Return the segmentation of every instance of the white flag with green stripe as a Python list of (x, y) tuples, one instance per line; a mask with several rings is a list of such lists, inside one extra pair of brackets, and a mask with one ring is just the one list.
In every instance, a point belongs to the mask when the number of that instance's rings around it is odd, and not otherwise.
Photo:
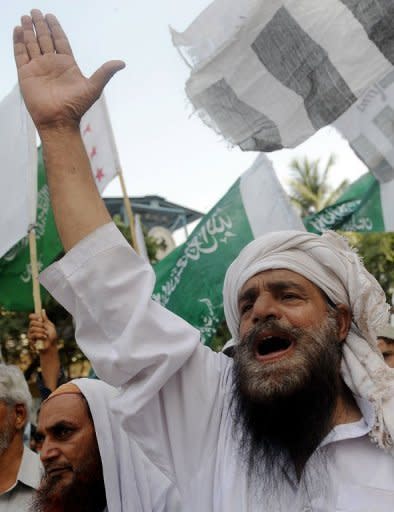
[(203, 342), (209, 344), (218, 326), (224, 317), (223, 312), (222, 289), (225, 272), (230, 264), (245, 245), (255, 238), (270, 231), (294, 229), (305, 229), (298, 215), (294, 210), (277, 178), (271, 163), (265, 155), (260, 155), (249, 170), (242, 175), (222, 198), (202, 220), (184, 244), (176, 249), (164, 259), (154, 266), (157, 280), (153, 297), (166, 307), (185, 319), (200, 330)]

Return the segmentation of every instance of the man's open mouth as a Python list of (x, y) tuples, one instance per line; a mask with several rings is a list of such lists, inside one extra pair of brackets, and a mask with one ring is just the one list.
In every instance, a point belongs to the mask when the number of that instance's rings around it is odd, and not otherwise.
[(259, 338), (255, 343), (255, 356), (257, 360), (263, 362), (270, 361), (281, 358), (289, 353), (293, 349), (294, 345), (294, 340), (290, 337), (284, 334), (271, 334), (269, 335), (265, 335)]

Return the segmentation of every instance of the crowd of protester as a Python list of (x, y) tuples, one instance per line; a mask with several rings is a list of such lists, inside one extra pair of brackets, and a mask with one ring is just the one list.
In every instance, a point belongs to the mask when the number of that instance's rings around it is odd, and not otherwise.
[[(151, 267), (134, 253), (113, 225), (97, 191), (79, 132), (79, 120), (123, 63), (111, 60), (87, 79), (80, 72), (63, 29), (55, 17), (33, 10), (14, 31), (14, 49), (21, 91), (41, 138), (56, 222), (67, 255), (44, 272), (42, 282), (54, 297), (66, 306), (75, 319), (77, 340), (101, 379), (76, 379), (67, 383), (59, 359), (56, 329), (44, 312), (30, 315), (28, 337), (33, 351), (41, 341), (39, 354), (41, 371), (37, 381), (42, 400), (36, 417), (31, 417), (32, 398), (20, 369), (0, 364), (0, 511), (75, 512), (236, 512), (308, 510), (373, 510), (387, 512), (393, 508), (394, 400), (393, 327), (388, 325), (388, 310), (383, 290), (343, 239), (331, 232), (320, 236), (300, 231), (270, 233), (246, 245), (226, 272), (223, 293), (225, 316), (232, 338), (224, 353), (216, 353), (201, 344), (198, 331), (151, 299), (153, 276)], [(30, 432), (29, 446), (23, 443), (25, 429)]]

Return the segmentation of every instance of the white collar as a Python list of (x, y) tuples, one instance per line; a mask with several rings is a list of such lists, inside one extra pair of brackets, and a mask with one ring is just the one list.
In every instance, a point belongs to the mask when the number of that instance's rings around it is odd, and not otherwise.
[(361, 419), (351, 423), (336, 425), (323, 440), (320, 445), (320, 447), (327, 445), (331, 443), (347, 439), (362, 437), (366, 435), (371, 431), (374, 424), (375, 418), (374, 408), (370, 402), (364, 398), (354, 395), (357, 404), (362, 414)]

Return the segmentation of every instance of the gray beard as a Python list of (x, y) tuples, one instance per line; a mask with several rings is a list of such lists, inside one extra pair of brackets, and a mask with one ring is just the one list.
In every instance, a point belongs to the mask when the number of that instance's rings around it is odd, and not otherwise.
[[(231, 407), (235, 437), (238, 441), (241, 457), (246, 466), (250, 482), (254, 482), (259, 495), (276, 500), (281, 493), (280, 482), (284, 482), (286, 473), (295, 478), (303, 471), (302, 479), (309, 493), (324, 492), (321, 482), (325, 480), (321, 472), (325, 467), (324, 449), (318, 455), (314, 452), (322, 440), (332, 428), (332, 420), (341, 385), (340, 375), (341, 347), (337, 334), (337, 326), (334, 313), (329, 312), (327, 319), (322, 326), (308, 329), (293, 328), (274, 320), (263, 321), (247, 334), (235, 351), (233, 373), (233, 395)], [(278, 329), (296, 340), (293, 354), (275, 362), (262, 364), (256, 360), (254, 353), (254, 341), (261, 329)]]

